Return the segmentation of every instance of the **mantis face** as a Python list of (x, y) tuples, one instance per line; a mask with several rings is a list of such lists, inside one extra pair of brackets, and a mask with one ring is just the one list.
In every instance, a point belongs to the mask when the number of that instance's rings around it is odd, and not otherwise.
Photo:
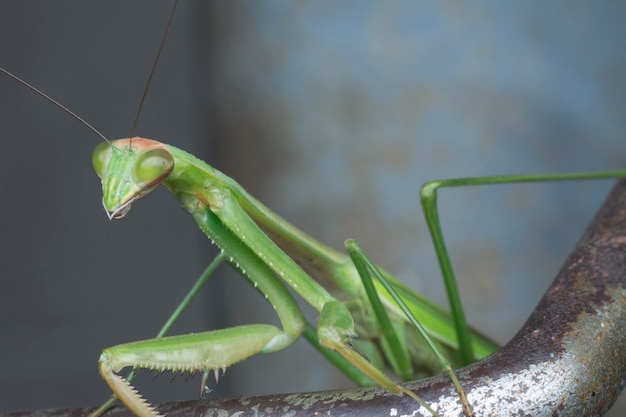
[(92, 157), (92, 164), (95, 172), (101, 180), (103, 193), (103, 205), (110, 220), (123, 218), (130, 209), (132, 203), (148, 194), (170, 174), (174, 167), (174, 160), (172, 155), (164, 144), (149, 139), (137, 138), (130, 139), (126, 138), (99, 144), (94, 150)]

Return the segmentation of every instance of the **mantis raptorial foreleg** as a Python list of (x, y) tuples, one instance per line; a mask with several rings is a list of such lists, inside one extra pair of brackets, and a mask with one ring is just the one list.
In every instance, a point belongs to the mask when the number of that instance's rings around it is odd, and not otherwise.
[[(169, 333), (172, 327), (193, 300), (215, 271), (226, 259), (225, 254), (221, 251), (203, 272), (196, 282), (176, 308), (154, 338), (157, 339), (164, 337)], [(110, 399), (101, 405), (98, 409), (93, 412), (94, 416), (100, 415), (112, 406), (118, 399), (114, 394)], [(136, 375), (133, 370), (126, 376), (126, 380), (129, 384), (133, 381)], [(204, 391), (204, 377), (201, 389), (201, 395)], [(215, 373), (216, 379), (220, 373)]]

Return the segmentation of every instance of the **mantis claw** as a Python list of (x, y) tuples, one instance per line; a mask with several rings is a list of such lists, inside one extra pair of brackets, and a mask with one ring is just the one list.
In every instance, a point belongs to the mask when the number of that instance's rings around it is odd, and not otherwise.
[[(155, 408), (150, 405), (127, 380), (115, 373), (108, 362), (101, 357), (100, 366), (100, 374), (115, 394), (132, 412), (138, 416), (147, 417), (165, 417), (158, 413)], [(100, 409), (89, 416), (91, 417), (98, 417)]]

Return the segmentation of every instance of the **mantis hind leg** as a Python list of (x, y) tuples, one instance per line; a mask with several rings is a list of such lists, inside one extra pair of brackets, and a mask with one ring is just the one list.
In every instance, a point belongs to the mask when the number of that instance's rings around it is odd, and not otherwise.
[[(362, 280), (369, 299), (381, 327), (381, 334), (382, 345), (390, 359), (391, 366), (395, 368), (401, 366), (405, 367), (406, 371), (411, 371), (411, 364), (405, 362), (410, 360), (406, 346), (406, 342), (401, 342), (383, 306), (379, 296), (379, 291), (375, 288), (372, 276), (381, 283), (388, 294), (403, 312), (408, 320), (421, 335), (437, 359), (443, 371), (449, 375), (460, 399), (463, 411), (466, 417), (473, 417), (474, 413), (464, 390), (455, 375), (451, 365), (441, 352), (422, 324), (417, 319), (381, 271), (362, 249), (356, 240), (348, 239), (345, 245)], [(402, 387), (398, 386), (404, 393), (410, 396), (435, 416), (439, 415), (416, 394)]]
[(460, 178), (430, 181), (421, 186), (420, 196), (424, 214), (438, 259), (452, 314), (460, 352), (465, 365), (473, 362), (475, 355), (469, 329), (462, 306), (455, 276), (444, 239), (437, 207), (437, 193), (440, 188), (458, 187), (482, 185), (520, 183), (605, 179), (626, 177), (626, 170), (615, 170), (592, 172), (548, 174), (514, 175), (504, 175), (480, 177)]

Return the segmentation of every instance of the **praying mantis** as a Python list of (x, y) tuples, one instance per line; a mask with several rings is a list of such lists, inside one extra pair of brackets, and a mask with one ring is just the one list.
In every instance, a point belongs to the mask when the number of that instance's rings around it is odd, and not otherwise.
[[(128, 248), (120, 250), (117, 256), (111, 254), (110, 249), (110, 242), (118, 241), (122, 240), (125, 241), (132, 242), (132, 238), (136, 238), (137, 231), (133, 233), (135, 236), (130, 238), (124, 238), (119, 236), (119, 230), (115, 230), (110, 236), (101, 236), (102, 233), (107, 233), (102, 231), (103, 228), (94, 229), (90, 228), (87, 230), (91, 231), (92, 237), (100, 235), (100, 240), (107, 242), (109, 242), (109, 244), (105, 244), (103, 249), (99, 250), (103, 254), (103, 258), (109, 258), (113, 256), (118, 259), (125, 258), (131, 258), (128, 255)], [(95, 206), (99, 205), (92, 203), (99, 201), (99, 197), (97, 195), (98, 190), (96, 188), (93, 195), (85, 196), (83, 201), (82, 196), (80, 201), (73, 200), (68, 206), (64, 206), (57, 211), (55, 215), (56, 218), (66, 217), (70, 217), (70, 212), (72, 217), (74, 217), (76, 211), (83, 211), (81, 207)], [(42, 146), (49, 146), (48, 144), (53, 144), (51, 145), (57, 149), (51, 149), (49, 152), (53, 154), (60, 153), (59, 150), (69, 148), (67, 147), (73, 148), (73, 151), (80, 152), (84, 156), (89, 154), (94, 144), (92, 141), (84, 141), (88, 143), (75, 143), (75, 141), (69, 141), (60, 143), (58, 142), (54, 142), (58, 139), (50, 139), (47, 144)], [(161, 138), (172, 137), (176, 136), (177, 138), (175, 142), (168, 139), (173, 145), (177, 145), (182, 148), (187, 149), (194, 148), (189, 146), (185, 146), (181, 141), (185, 140), (184, 134), (177, 133), (167, 134), (159, 133), (158, 135), (154, 134), (150, 135), (144, 133), (144, 136), (149, 136)], [(181, 224), (186, 223), (184, 224), (190, 223), (187, 218), (181, 214), (171, 202), (166, 203), (164, 199), (163, 204), (154, 202), (152, 205), (159, 206), (174, 206), (171, 211), (172, 215), (167, 217), (169, 222), (170, 220), (175, 221), (176, 217), (181, 217)], [(85, 277), (85, 275), (91, 275), (91, 273), (86, 273), (84, 269), (79, 272), (80, 280), (77, 277), (75, 284), (82, 286), (90, 285), (98, 282), (97, 278), (91, 277)], [(194, 234), (191, 233), (198, 233), (195, 229), (193, 224), (189, 224), (188, 233), (178, 238), (171, 239), (177, 242), (181, 242), (189, 238), (187, 237)], [(343, 231), (339, 237), (340, 240), (336, 241), (340, 248), (341, 241), (347, 236), (353, 236), (358, 238), (362, 240), (361, 236), (354, 236), (355, 231), (353, 226), (352, 230)], [(83, 189), (93, 189), (93, 179), (90, 172), (84, 175), (86, 184), (85, 187), (81, 187), (81, 194)], [(61, 234), (65, 231), (71, 231), (77, 229), (78, 227), (70, 222), (64, 227), (56, 232), (57, 234)], [(435, 172), (431, 174), (430, 173), (427, 179), (444, 176), (446, 177), (458, 175), (455, 173), (442, 173), (440, 174)], [(412, 185), (414, 186), (413, 190), (415, 190), (415, 196), (417, 193), (417, 186), (420, 181), (417, 177), (412, 177), (414, 178), (410, 178), (410, 184), (404, 183), (404, 185)], [(136, 294), (131, 299), (138, 299), (137, 295), (141, 292), (142, 288), (138, 285), (139, 286), (135, 289), (128, 290), (130, 291), (128, 292)], [(109, 339), (103, 342), (98, 343), (95, 349), (99, 350), (103, 346), (110, 345), (112, 339)], [(158, 324), (154, 324), (150, 329), (146, 329), (143, 337), (147, 337), (151, 335)], [(503, 167), (491, 167), (487, 173), (490, 173), (494, 171), (504, 171), (508, 172), (512, 170), (508, 169), (504, 169)], [(162, 304), (162, 302), (157, 302), (149, 314), (152, 315), (155, 309), (166, 309)], [(136, 275), (137, 280), (141, 282), (141, 278), (147, 273), (143, 272), (138, 272), (135, 274), (131, 273), (128, 275), (132, 276)], [(354, 218), (351, 221), (351, 225), (358, 223), (358, 218), (363, 216), (363, 214), (359, 215), (353, 215), (349, 216)], [(93, 358), (98, 356), (93, 354), (89, 355), (85, 354), (85, 356), (89, 356), (89, 360), (88, 362), (90, 367), (93, 368)], [(378, 239), (373, 240), (377, 250), (379, 245), (381, 245), (387, 240), (381, 237), (380, 239), (380, 243), (377, 242)], [(68, 249), (67, 251), (72, 259), (78, 257), (77, 253), (72, 250)], [(145, 230), (150, 228), (146, 225), (142, 224), (141, 225), (137, 225), (135, 230)], [(49, 293), (55, 294), (55, 288), (59, 287), (53, 287), (53, 289), (47, 289), (53, 284), (45, 284), (48, 285), (41, 288), (46, 288)], [(551, 171), (555, 170), (551, 167), (545, 167), (547, 168), (533, 169), (531, 170), (535, 171), (537, 170), (542, 171)], [(230, 379), (235, 379), (240, 380), (242, 379), (235, 376), (231, 375), (227, 379), (221, 382), (222, 384)], [(180, 272), (180, 275), (187, 275), (191, 277), (195, 275), (193, 272)], [(118, 134), (114, 133), (108, 135), (113, 137), (118, 136), (122, 136), (127, 132), (121, 132)], [(412, 212), (414, 209), (414, 215), (417, 219), (419, 216), (417, 212), (417, 205), (414, 205)], [(68, 172), (72, 172), (71, 176), (74, 177), (76, 176), (75, 172), (73, 169), (75, 167), (71, 167), (72, 169), (67, 168)], [(58, 365), (62, 367), (71, 366), (67, 363), (70, 361), (61, 361), (65, 362)], [(140, 216), (133, 216), (133, 222), (140, 222)], [(112, 278), (110, 273), (105, 273), (105, 277), (107, 277), (102, 280), (108, 280)], [(20, 131), (23, 131), (28, 123), (22, 123), (20, 127)], [(245, 183), (245, 178), (241, 179), (234, 174), (230, 174), (230, 171), (229, 174), (233, 176), (238, 178), (240, 182)], [(73, 108), (78, 108), (81, 110), (81, 114), (85, 114), (82, 110), (83, 106), (78, 106), (72, 105)], [(381, 232), (369, 232), (375, 235), (383, 236), (384, 234)], [(58, 169), (56, 165), (57, 164), (53, 164), (51, 170), (46, 172), (54, 172), (54, 168)], [(142, 207), (142, 211), (152, 211), (152, 208)], [(607, 162), (605, 165), (614, 166), (619, 164)], [(521, 214), (517, 213), (514, 221), (518, 221)], [(273, 157), (271, 161), (273, 164), (277, 163), (276, 159), (281, 159)], [(425, 276), (437, 276), (436, 272), (432, 274), (426, 273)], [(94, 120), (94, 117), (87, 115), (84, 115), (90, 120)], [(119, 289), (119, 285), (113, 284), (109, 284), (112, 288), (118, 287)], [(439, 169), (447, 169), (453, 168), (455, 167), (446, 166)], [(191, 330), (198, 330), (205, 327), (204, 325), (201, 327), (197, 327)], [(105, 266), (97, 266), (97, 270), (102, 270)], [(458, 212), (460, 208), (456, 207), (451, 208), (457, 212)], [(135, 310), (133, 313), (128, 312), (127, 315), (138, 314)], [(468, 172), (459, 172), (458, 174), (463, 175), (468, 174)], [(332, 225), (332, 220), (326, 218), (327, 222)], [(117, 226), (116, 224), (115, 228), (126, 227), (133, 227), (131, 226)], [(541, 237), (535, 237), (534, 241), (541, 240)], [(96, 398), (89, 403), (92, 403), (100, 399), (101, 398)], [(581, 185), (577, 184), (576, 187), (585, 187), (585, 184)], [(142, 120), (142, 124), (148, 125), (148, 122)], [(14, 216), (8, 216), (12, 219), (11, 222), (17, 217)], [(120, 342), (125, 339), (119, 338), (119, 335), (113, 337), (118, 337)], [(83, 240), (80, 246), (85, 246), (85, 242)], [(97, 100), (93, 97), (89, 97), (89, 100)], [(169, 275), (168, 279), (172, 279), (171, 278), (172, 273), (165, 275)], [(511, 302), (509, 298), (509, 301), (502, 301), (506, 304)], [(46, 249), (52, 249), (48, 247), (42, 246), (42, 248)], [(458, 167), (455, 169), (459, 170), (463, 169), (462, 167)], [(141, 72), (140, 76), (143, 77), (145, 73)], [(45, 130), (51, 130), (47, 125)], [(480, 192), (477, 190), (472, 190), (472, 192)], [(56, 289), (57, 293), (63, 291)], [(118, 317), (122, 317), (122, 313), (115, 313), (121, 315)], [(36, 203), (30, 204), (31, 208)], [(411, 253), (412, 252), (418, 249), (411, 249)], [(87, 166), (87, 172), (91, 169)], [(276, 207), (272, 204), (268, 203), (272, 207)], [(450, 206), (456, 206), (453, 202)], [(25, 206), (29, 206), (29, 204), (21, 204)], [(578, 232), (572, 232), (573, 236)], [(125, 281), (129, 281), (127, 275)], [(129, 301), (127, 302), (129, 305), (133, 302)], [(117, 129), (121, 128), (120, 127), (118, 122), (118, 124)], [(421, 268), (423, 263), (419, 262)], [(311, 190), (311, 187), (307, 187), (308, 190)], [(94, 260), (93, 264), (98, 265)], [(35, 297), (35, 301), (36, 302), (39, 300)], [(108, 132), (106, 128), (102, 128), (104, 130)], [(518, 171), (520, 169), (514, 169), (514, 171)], [(293, 187), (289, 189), (293, 192)], [(593, 207), (593, 202), (589, 204)], [(316, 224), (313, 220), (311, 224)], [(368, 248), (368, 244), (365, 244), (366, 248)], [(127, 283), (123, 285), (133, 285)], [(423, 159), (429, 159), (427, 156)], [(315, 177), (313, 176), (309, 174), (309, 177)], [(290, 183), (285, 185), (289, 187)], [(364, 211), (360, 211), (359, 213), (364, 213)], [(108, 293), (106, 294), (110, 296), (112, 294)], [(454, 193), (460, 192), (455, 190)], [(72, 195), (77, 194), (75, 191)], [(104, 76), (100, 78), (104, 80)], [(308, 163), (307, 167), (311, 167)], [(600, 196), (603, 192), (599, 192)], [(355, 203), (354, 199), (351, 203)], [(276, 211), (280, 211), (277, 207)], [(349, 213), (353, 213), (353, 211), (349, 211)], [(27, 146), (32, 146), (32, 143)], [(252, 151), (253, 156), (255, 151)], [(277, 174), (272, 175), (277, 177)], [(564, 185), (559, 185), (560, 188)], [(463, 198), (467, 197), (464, 194)], [(32, 275), (39, 275), (37, 274), (29, 274)], [(94, 211), (99, 208), (98, 206)], [(179, 226), (182, 227), (188, 227), (186, 226)], [(114, 105), (109, 107), (115, 107)], [(123, 125), (122, 128), (126, 128)], [(243, 159), (246, 156), (242, 156)], [(261, 174), (257, 174), (258, 177)], [(584, 196), (582, 200), (585, 200)], [(51, 198), (47, 199), (51, 201)], [(297, 200), (294, 197), (293, 200)], [(358, 204), (354, 204), (354, 205), (358, 206)], [(138, 208), (134, 209), (138, 211)], [(35, 216), (32, 213), (31, 216)], [(415, 259), (411, 259), (412, 262)], [(548, 276), (551, 274), (545, 274)], [(500, 279), (499, 275), (497, 279)], [(118, 291), (115, 291), (116, 295)], [(41, 294), (40, 297), (44, 297)], [(146, 327), (150, 327), (147, 324)], [(93, 327), (99, 327), (98, 325)], [(241, 381), (237, 381), (238, 384)], [(58, 93), (56, 96), (59, 97)], [(321, 144), (324, 145), (323, 141)], [(516, 191), (511, 191), (514, 193)], [(547, 280), (545, 284), (547, 285)], [(69, 335), (65, 337), (70, 337)], [(132, 104), (134, 105), (134, 101)], [(101, 127), (100, 125), (97, 127)], [(421, 134), (418, 136), (422, 136)], [(44, 250), (40, 250), (43, 252)], [(94, 251), (98, 251), (97, 249)], [(142, 286), (146, 284), (144, 283)], [(30, 286), (26, 288), (30, 288)], [(21, 365), (22, 367), (25, 365)], [(87, 163), (88, 166), (88, 160)], [(445, 219), (444, 222), (445, 225)]]

